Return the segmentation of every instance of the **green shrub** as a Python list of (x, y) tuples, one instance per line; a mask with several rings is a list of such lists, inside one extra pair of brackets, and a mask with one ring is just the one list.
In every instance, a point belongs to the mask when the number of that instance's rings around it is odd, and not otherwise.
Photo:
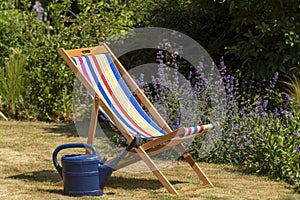
[(293, 108), (294, 112), (292, 117), (283, 117), (275, 119), (271, 116), (262, 119), (260, 118), (253, 120), (252, 125), (253, 134), (248, 138), (253, 142), (242, 151), (243, 162), (248, 167), (254, 169), (257, 173), (267, 175), (274, 178), (286, 180), (293, 183), (300, 184), (300, 162), (299, 164), (300, 156), (299, 148), (300, 146), (300, 125), (299, 121), (300, 117), (299, 108), (299, 104)]
[[(0, 45), (3, 50), (0, 54), (0, 67), (4, 67), (5, 59), (9, 57), (10, 48), (21, 48), (28, 56), (26, 67), (28, 71), (26, 78), (29, 84), (24, 99), (24, 106), (21, 112), (17, 112), (20, 118), (63, 119), (71, 117), (71, 96), (73, 81), (73, 76), (59, 57), (56, 51), (58, 47), (71, 48), (84, 47), (98, 44), (111, 36), (124, 30), (128, 30), (134, 27), (155, 26), (170, 28), (187, 34), (204, 46), (216, 61), (222, 54), (227, 53), (226, 57), (231, 66), (243, 66), (236, 68), (230, 67), (232, 74), (245, 78), (247, 74), (249, 78), (254, 74), (259, 77), (266, 77), (274, 71), (296, 72), (299, 67), (299, 15), (295, 10), (295, 2), (283, 1), (283, 8), (277, 2), (263, 1), (258, 2), (233, 0), (223, 1), (216, 1), (198, 0), (194, 1), (168, 0), (159, 1), (155, 0), (139, 0), (131, 2), (118, 0), (85, 1), (55, 0), (45, 5), (47, 21), (35, 20), (36, 14), (30, 11), (32, 4), (24, 0), (19, 9), (13, 9), (12, 2), (0, 3)], [(285, 13), (279, 16), (280, 11)], [(47, 80), (51, 78), (57, 81)], [(133, 63), (129, 59), (128, 63)]]
[(152, 16), (150, 24), (156, 26), (170, 28), (185, 33), (203, 45), (208, 52), (213, 58), (217, 62), (221, 56), (226, 55), (227, 62), (233, 75), (249, 79), (254, 77), (258, 81), (269, 77), (276, 72), (286, 73), (299, 71), (300, 63), (300, 53), (298, 49), (300, 48), (300, 34), (299, 36), (300, 24), (299, 3), (295, 0), (267, 1), (269, 0), (254, 1), (236, 0), (225, 0), (221, 1), (215, 0), (196, 0), (192, 1), (172, 0), (159, 0), (152, 13), (156, 14)]
[[(0, 11), (0, 44), (3, 50), (0, 53), (0, 68), (4, 77), (1, 80), (3, 89), (1, 91), (4, 104), (5, 112), (9, 113), (11, 117), (17, 117), (21, 114), (22, 110), (27, 109), (26, 97), (30, 95), (30, 81), (28, 77), (31, 72), (30, 63), (31, 65), (31, 57), (34, 52), (40, 45), (44, 39), (42, 38), (45, 34), (46, 27), (44, 23), (36, 20), (29, 12), (22, 11), (15, 9), (5, 9)], [(22, 98), (19, 98), (21, 94)]]
[[(182, 62), (174, 56), (169, 60), (162, 60), (166, 54), (162, 51), (157, 53), (157, 60), (159, 60), (158, 73), (156, 77), (152, 77), (151, 84), (145, 82), (143, 73), (137, 81), (138, 85), (144, 89), (145, 93), (164, 117), (169, 125), (174, 129), (182, 126), (186, 126), (195, 119), (200, 123), (207, 123), (213, 120), (222, 120), (220, 128), (215, 131), (211, 131), (204, 137), (198, 137), (190, 147), (190, 151), (197, 160), (218, 163), (230, 163), (239, 165), (243, 168), (255, 173), (265, 175), (277, 180), (281, 179), (300, 187), (300, 104), (294, 101), (287, 95), (279, 91), (276, 85), (280, 74), (276, 72), (271, 80), (265, 80), (260, 87), (248, 87), (246, 82), (242, 83), (234, 77), (228, 73), (227, 69), (223, 61), (219, 64), (219, 73), (224, 76), (222, 78), (226, 95), (225, 99), (219, 97), (215, 104), (211, 104), (213, 97), (210, 87), (216, 91), (216, 87), (212, 87), (212, 83), (207, 82), (207, 77), (211, 73), (205, 74), (199, 65), (196, 76), (190, 76), (190, 82), (196, 79), (193, 89), (185, 88), (183, 84), (178, 82), (178, 74), (176, 70), (179, 70)], [(176, 69), (172, 75), (165, 67), (166, 62), (175, 63), (174, 68)], [(224, 107), (226, 115), (224, 120), (220, 116), (224, 112), (212, 112), (220, 108), (218, 103), (222, 103)], [(183, 90), (178, 93), (178, 85)], [(217, 84), (222, 80), (216, 80)], [(246, 87), (251, 90), (245, 90)], [(255, 81), (251, 80), (250, 84)]]
[[(224, 122), (221, 127), (222, 136), (215, 141), (215, 145), (212, 151), (203, 156), (198, 156), (202, 154), (202, 138), (197, 139), (193, 146), (191, 153), (202, 161), (221, 163), (231, 163), (236, 164), (253, 172), (271, 177), (271, 178), (284, 180), (296, 185), (300, 188), (300, 129), (300, 104), (294, 101), (288, 96), (281, 93), (275, 90), (275, 82), (277, 75), (275, 74), (274, 78), (269, 87), (265, 87), (260, 95), (258, 90), (256, 90), (257, 94), (253, 99), (248, 99), (249, 92), (239, 93), (238, 91), (232, 94), (227, 93), (228, 102), (232, 102), (235, 98), (239, 104), (226, 104), (227, 114)], [(231, 88), (232, 82), (226, 87)], [(272, 105), (271, 101), (278, 101)], [(225, 80), (225, 84), (230, 82)]]
[[(24, 95), (22, 99), (22, 106), (16, 106), (16, 118), (21, 119), (58, 120), (67, 120), (72, 118), (72, 95), (74, 75), (59, 56), (57, 52), (58, 48), (62, 47), (67, 49), (84, 47), (97, 45), (112, 35), (139, 25), (145, 22), (146, 6), (144, 6), (150, 2), (138, 1), (129, 4), (123, 1), (101, 1), (97, 4), (92, 1), (78, 1), (77, 4), (70, 0), (56, 0), (49, 3), (46, 10), (48, 18), (44, 21), (36, 19), (36, 14), (30, 10), (31, 5), (24, 1), (23, 10), (13, 9), (9, 3), (1, 5), (0, 14), (0, 45), (4, 50), (0, 52), (0, 69), (4, 67), (5, 60), (9, 58), (10, 48), (22, 48), (28, 57), (26, 64), (27, 73), (25, 74), (26, 84), (21, 88)], [(72, 10), (74, 6), (78, 6), (78, 13), (76, 16)], [(2, 95), (3, 103), (7, 104), (4, 94)], [(2, 108), (9, 108), (5, 104)]]

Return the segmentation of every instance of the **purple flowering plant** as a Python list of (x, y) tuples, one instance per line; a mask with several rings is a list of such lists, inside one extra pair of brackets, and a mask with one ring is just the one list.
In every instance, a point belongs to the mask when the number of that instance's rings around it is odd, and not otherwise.
[(37, 15), (36, 19), (41, 20), (43, 19), (44, 14), (45, 10), (42, 6), (41, 2), (37, 1), (35, 1), (35, 5), (34, 3), (32, 10), (36, 12), (37, 14)]
[[(276, 87), (280, 73), (276, 72), (271, 80), (265, 80), (258, 84), (253, 80), (243, 80), (235, 77), (229, 73), (222, 57), (218, 66), (219, 72), (222, 78), (220, 81), (224, 86), (226, 93), (225, 120), (222, 124), (220, 130), (221, 137), (214, 141), (214, 149), (204, 155), (206, 156), (201, 155), (201, 148), (205, 141), (214, 137), (210, 136), (197, 138), (192, 144), (190, 152), (201, 161), (220, 163), (231, 163), (240, 165), (261, 174), (267, 175), (273, 178), (282, 179), (300, 186), (300, 139), (299, 135), (300, 129), (300, 107), (299, 103), (293, 101), (288, 95), (281, 92)], [(186, 74), (187, 84), (179, 83), (176, 77), (181, 73), (182, 65), (186, 70), (188, 64), (183, 60), (177, 52), (184, 52), (183, 48), (164, 41), (164, 44), (169, 46), (169, 51), (160, 51), (157, 53), (158, 71), (157, 76), (152, 77), (152, 83), (145, 84), (144, 79), (144, 75), (135, 78), (139, 86), (143, 88), (146, 94), (173, 129), (177, 128), (181, 126), (191, 125), (189, 120), (199, 115), (198, 122), (203, 124), (211, 122), (211, 118), (214, 118), (213, 111), (211, 92), (207, 75), (203, 72), (203, 63), (201, 63), (192, 70)], [(170, 66), (175, 70), (171, 78), (167, 66)]]

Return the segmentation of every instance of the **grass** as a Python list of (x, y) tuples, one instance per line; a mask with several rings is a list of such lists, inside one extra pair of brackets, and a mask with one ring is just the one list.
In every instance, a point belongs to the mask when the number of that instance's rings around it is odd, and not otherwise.
[[(75, 136), (76, 130), (72, 124), (64, 124), (36, 122), (5, 121), (0, 121), (0, 134), (1, 138), (0, 143), (0, 199), (28, 199), (33, 200), (41, 199), (54, 200), (65, 199), (143, 199), (209, 199), (213, 200), (226, 199), (273, 199), (288, 200), (299, 199), (300, 195), (294, 192), (293, 187), (283, 182), (271, 181), (264, 177), (259, 177), (243, 173), (236, 167), (228, 165), (221, 165), (202, 163), (199, 164), (213, 183), (215, 187), (185, 193), (179, 196), (172, 195), (167, 192), (156, 179), (152, 173), (127, 173), (120, 171), (115, 172), (108, 182), (104, 189), (104, 195), (96, 197), (69, 197), (63, 195), (63, 187), (53, 186), (60, 178), (53, 165), (51, 158), (53, 150), (58, 146), (65, 143), (82, 142), (80, 138)], [(176, 183), (175, 187), (184, 187), (198, 184), (194, 174), (184, 162), (176, 162), (163, 169), (164, 172), (171, 182)], [(63, 150), (62, 154), (69, 154), (68, 150)]]
[(289, 82), (285, 82), (285, 83), (288, 87), (287, 86), (287, 90), (289, 94), (296, 102), (300, 102), (300, 79), (296, 77), (298, 76), (292, 75)]
[[(14, 116), (16, 113), (16, 104), (19, 102), (20, 98), (21, 94), (22, 96), (23, 87), (25, 80), (24, 76), (27, 57), (21, 48), (11, 48), (12, 53), (10, 54), (5, 66), (6, 67), (2, 69), (2, 71), (0, 67), (0, 89), (2, 92), (3, 97), (9, 106), (9, 109)], [(0, 104), (0, 108), (1, 110), (1, 106)]]

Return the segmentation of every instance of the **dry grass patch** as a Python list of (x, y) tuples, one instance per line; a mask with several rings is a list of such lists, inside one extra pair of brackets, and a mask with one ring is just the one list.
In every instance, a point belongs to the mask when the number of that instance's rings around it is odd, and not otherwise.
[[(53, 165), (51, 157), (54, 149), (58, 146), (65, 143), (81, 142), (80, 138), (76, 136), (76, 130), (72, 124), (64, 124), (36, 122), (0, 121), (0, 134), (1, 138), (0, 143), (0, 199), (56, 199), (130, 199), (197, 199), (266, 199), (295, 200), (300, 198), (300, 195), (295, 193), (292, 187), (282, 182), (271, 181), (266, 178), (242, 173), (234, 166), (199, 163), (202, 168), (213, 183), (215, 187), (190, 192), (177, 196), (169, 194), (161, 185), (152, 173), (127, 173), (120, 171), (115, 172), (108, 182), (104, 190), (105, 195), (97, 197), (70, 197), (62, 195), (62, 188), (52, 185), (56, 182), (61, 180)], [(176, 162), (163, 169), (163, 171), (176, 188), (189, 187), (199, 184), (195, 176), (186, 163), (182, 162)], [(68, 154), (68, 151), (63, 150), (62, 154)]]

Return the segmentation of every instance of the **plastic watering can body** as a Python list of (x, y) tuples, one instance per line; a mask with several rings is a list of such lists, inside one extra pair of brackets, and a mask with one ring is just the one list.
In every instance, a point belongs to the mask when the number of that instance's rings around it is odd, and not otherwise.
[[(87, 144), (77, 143), (72, 144), (64, 144), (57, 147), (53, 153), (52, 157), (54, 165), (56, 169), (62, 178), (64, 183), (64, 194), (72, 196), (88, 196), (103, 195), (103, 188), (106, 181), (110, 176), (113, 170), (109, 167), (105, 165), (100, 161), (100, 157), (95, 147), (91, 145)], [(57, 156), (60, 151), (69, 148), (84, 148), (92, 150), (92, 154), (77, 154), (63, 155), (61, 159), (62, 166), (60, 166), (57, 160)]]

